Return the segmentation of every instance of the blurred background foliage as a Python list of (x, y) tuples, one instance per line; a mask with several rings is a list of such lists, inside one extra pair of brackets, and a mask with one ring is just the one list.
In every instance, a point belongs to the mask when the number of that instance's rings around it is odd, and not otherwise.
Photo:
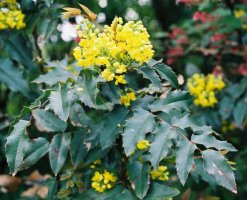
[[(231, 160), (238, 164), (234, 165), (238, 186), (238, 194), (236, 195), (217, 187), (213, 183), (209, 185), (204, 182), (197, 183), (189, 180), (184, 187), (180, 185), (175, 176), (173, 181), (179, 185), (182, 194), (174, 199), (234, 200), (233, 199), (245, 200), (247, 193), (247, 138), (246, 131), (247, 119), (247, 80), (246, 76), (247, 38), (245, 12), (247, 8), (244, 1), (185, 0), (178, 4), (173, 0), (86, 0), (82, 1), (70, 0), (19, 0), (20, 7), (25, 16), (26, 27), (20, 30), (10, 29), (0, 30), (0, 139), (1, 143), (0, 162), (0, 184), (1, 190), (0, 199), (20, 198), (29, 186), (31, 173), (37, 168), (41, 174), (49, 173), (49, 167), (43, 160), (30, 169), (20, 173), (16, 179), (5, 177), (8, 173), (4, 152), (4, 145), (9, 126), (15, 117), (21, 113), (22, 107), (29, 104), (40, 95), (45, 86), (40, 87), (32, 81), (49, 70), (52, 66), (69, 68), (73, 62), (72, 51), (76, 44), (77, 40), (75, 25), (81, 19), (75, 18), (67, 20), (61, 19), (62, 7), (78, 7), (78, 3), (82, 3), (98, 14), (97, 21), (102, 24), (109, 24), (115, 16), (120, 16), (127, 20), (142, 20), (149, 32), (156, 51), (155, 58), (162, 59), (168, 64), (180, 75), (179, 79), (186, 89), (186, 80), (195, 73), (209, 74), (210, 73), (223, 75), (226, 86), (217, 96), (218, 102), (216, 106), (212, 108), (192, 107), (194, 117), (202, 123), (206, 123), (222, 134), (225, 139), (234, 144), (239, 151), (232, 156)], [(45, 182), (44, 175), (35, 175), (35, 181), (40, 181), (52, 187), (56, 187), (51, 180)], [(30, 199), (37, 199), (42, 198), (42, 194), (35, 197), (26, 196)], [(241, 17), (236, 16), (236, 11), (244, 11)], [(62, 62), (50, 63), (57, 60)]]

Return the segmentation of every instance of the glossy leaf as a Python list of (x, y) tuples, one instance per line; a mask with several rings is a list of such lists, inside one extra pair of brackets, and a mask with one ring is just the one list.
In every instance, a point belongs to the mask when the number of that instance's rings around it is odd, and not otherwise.
[(69, 78), (74, 77), (73, 73), (70, 71), (66, 71), (65, 69), (61, 68), (55, 68), (53, 69), (47, 73), (43, 75), (41, 75), (32, 82), (39, 83), (46, 83), (47, 85), (51, 85), (51, 86), (56, 84), (57, 83), (65, 83)]
[(191, 140), (191, 141), (195, 143), (204, 145), (207, 148), (212, 148), (212, 147), (217, 149), (220, 150), (237, 151), (237, 149), (231, 144), (225, 141), (221, 141), (217, 139), (213, 136), (213, 132), (207, 132), (200, 134), (196, 135), (192, 135)]
[(153, 69), (155, 69), (157, 71), (161, 78), (162, 79), (167, 80), (174, 88), (178, 88), (179, 86), (177, 78), (175, 74), (170, 67), (161, 63), (159, 63), (155, 65), (154, 64)]
[(63, 166), (66, 160), (69, 148), (71, 137), (70, 133), (64, 133), (62, 134), (58, 134), (54, 136), (50, 145), (49, 152), (49, 156), (50, 164), (51, 168), (55, 175), (56, 177), (57, 175)]
[(184, 110), (188, 110), (189, 102), (191, 100), (191, 96), (188, 92), (182, 91), (171, 91), (173, 92), (169, 92), (167, 96), (164, 98), (157, 99), (154, 103), (150, 105), (150, 109), (154, 112), (161, 111), (169, 113), (172, 109)]
[(20, 167), (21, 169), (25, 169), (33, 165), (39, 160), (48, 152), (49, 148), (49, 143), (45, 138), (41, 138), (42, 137), (32, 140), (29, 141), (28, 145), (26, 150), (24, 159)]
[(242, 101), (239, 101), (233, 111), (233, 114), (234, 120), (237, 126), (241, 126), (244, 120), (247, 115), (247, 102), (244, 100), (240, 100)]
[(16, 174), (25, 156), (26, 151), (28, 147), (28, 143), (29, 139), (26, 133), (26, 129), (30, 124), (30, 122), (28, 121), (21, 120), (16, 124), (15, 124), (13, 129), (10, 134), (7, 138), (6, 146), (5, 147), (6, 151), (6, 155), (9, 168), (11, 174), (12, 173), (14, 175)]
[[(77, 82), (75, 86), (75, 89), (78, 91), (77, 94), (79, 98), (79, 100), (87, 106), (92, 108), (105, 109), (109, 109), (108, 105), (106, 104), (104, 104), (104, 100), (100, 97), (98, 96), (99, 90), (97, 87), (98, 83), (100, 80), (93, 77), (94, 76), (88, 73), (84, 73), (86, 74), (82, 74), (81, 77), (79, 77)], [(98, 104), (102, 103), (101, 104), (101, 105)]]
[(135, 111), (133, 116), (126, 121), (126, 123), (123, 135), (123, 145), (125, 152), (127, 156), (131, 154), (136, 148), (136, 146), (137, 142), (145, 138), (146, 133), (150, 132), (154, 129), (155, 125), (154, 117), (151, 113), (147, 111), (142, 109), (139, 109)]
[(194, 164), (194, 152), (196, 148), (196, 146), (192, 143), (188, 141), (183, 138), (181, 138), (177, 145), (176, 158), (176, 167), (178, 176), (182, 184), (184, 185), (190, 171), (191, 171), (192, 167)]
[(161, 81), (158, 75), (157, 74), (151, 67), (147, 66), (143, 66), (139, 68), (138, 67), (138, 72), (142, 74), (144, 78), (145, 78), (151, 81), (152, 84), (160, 89), (162, 88)]
[(41, 109), (37, 109), (32, 112), (33, 116), (35, 119), (39, 130), (49, 132), (63, 132), (66, 130), (67, 126), (67, 124), (63, 121), (59, 119), (53, 114), (52, 113)]
[(107, 148), (111, 146), (115, 140), (115, 138), (119, 135), (121, 130), (122, 130), (123, 124), (129, 112), (128, 110), (124, 108), (119, 107), (115, 109), (107, 115), (104, 121), (105, 121), (103, 128), (100, 132), (100, 142), (103, 149)]
[(74, 100), (75, 99), (75, 95), (73, 91), (69, 89), (70, 88), (66, 85), (62, 86), (59, 84), (57, 89), (55, 91), (51, 91), (51, 95), (49, 96), (50, 102), (49, 106), (60, 119), (66, 122), (69, 116), (69, 112), (71, 104)]
[(78, 132), (76, 133), (75, 133), (72, 140), (71, 139), (70, 150), (70, 156), (73, 163), (76, 168), (79, 164), (80, 164), (87, 154), (88, 150), (86, 145), (83, 139), (83, 132)]
[(21, 71), (14, 67), (12, 61), (8, 59), (1, 59), (0, 57), (0, 82), (2, 82), (7, 85), (10, 89), (16, 92), (20, 92), (25, 95), (27, 96), (29, 92), (29, 87), (27, 82), (24, 78)]
[(205, 169), (207, 172), (215, 177), (217, 183), (222, 186), (226, 188), (234, 193), (237, 193), (237, 188), (234, 174), (231, 169), (227, 162), (227, 159), (223, 158), (225, 157), (217, 151), (211, 150), (206, 150), (202, 152), (202, 155)]
[(149, 192), (148, 190), (148, 194), (145, 199), (146, 200), (162, 200), (170, 198), (177, 196), (180, 192), (175, 188), (172, 188), (168, 186), (161, 184), (153, 182), (150, 187)]
[(154, 140), (151, 144), (150, 147), (150, 153), (151, 157), (150, 160), (152, 164), (153, 167), (156, 168), (158, 167), (159, 163), (169, 152), (172, 146), (172, 140), (176, 138), (177, 136), (176, 129), (173, 128), (168, 124), (164, 122), (162, 122), (155, 130), (153, 134), (154, 134)]
[(150, 181), (149, 172), (151, 168), (149, 164), (147, 163), (142, 163), (138, 161), (130, 161), (127, 166), (128, 173), (130, 180), (132, 189), (134, 190), (136, 195), (139, 199), (143, 199), (146, 195), (149, 188)]

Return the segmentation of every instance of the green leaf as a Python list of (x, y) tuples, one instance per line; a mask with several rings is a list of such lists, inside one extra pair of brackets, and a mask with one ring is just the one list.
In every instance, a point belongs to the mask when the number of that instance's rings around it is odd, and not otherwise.
[(196, 182), (197, 183), (199, 183), (199, 177), (203, 178), (201, 179), (203, 180), (210, 184), (211, 187), (214, 188), (215, 188), (217, 184), (216, 181), (215, 177), (207, 173), (204, 168), (203, 160), (201, 159), (195, 159), (195, 170), (193, 170), (192, 169), (191, 174), (193, 178)]
[(100, 142), (103, 149), (107, 148), (112, 146), (113, 142), (114, 142), (116, 137), (120, 134), (121, 131), (123, 126), (123, 122), (124, 122), (129, 112), (126, 108), (118, 107), (117, 108), (113, 110), (113, 111), (106, 115), (106, 117), (104, 121), (105, 122), (103, 128), (100, 132)]
[(246, 100), (241, 100), (243, 101), (239, 101), (233, 111), (233, 114), (234, 120), (237, 126), (241, 126), (244, 120), (247, 113), (247, 104)]
[(231, 169), (227, 162), (227, 158), (226, 160), (223, 155), (221, 155), (218, 151), (210, 150), (206, 150), (202, 152), (203, 161), (204, 163), (204, 167), (207, 172), (215, 177), (217, 183), (222, 186), (226, 188), (234, 193), (237, 193), (237, 188), (235, 180), (234, 174)]
[(48, 95), (49, 97), (50, 91), (51, 90), (45, 90), (41, 96), (39, 97), (32, 103), (28, 106), (24, 106), (20, 114), (17, 116), (15, 118), (11, 124), (10, 127), (12, 128), (14, 124), (15, 124), (22, 118), (28, 114), (33, 110), (40, 106), (41, 106), (41, 102), (43, 99), (47, 99)]
[(45, 185), (49, 188), (48, 193), (46, 197), (46, 200), (53, 200), (57, 192), (58, 186), (58, 182), (55, 177), (51, 177), (53, 178), (49, 178), (46, 182)]
[(54, 136), (50, 145), (49, 152), (49, 157), (51, 168), (55, 175), (56, 177), (57, 175), (63, 166), (66, 160), (69, 148), (71, 137), (70, 133), (64, 133), (62, 134), (58, 134)]
[(162, 88), (161, 81), (159, 77), (154, 70), (154, 69), (148, 66), (143, 66), (139, 68), (138, 67), (138, 72), (143, 75), (144, 78), (148, 79), (152, 82), (154, 86), (158, 87), (160, 89)]
[(67, 126), (67, 124), (63, 121), (59, 119), (53, 114), (52, 113), (41, 109), (37, 109), (32, 112), (33, 116), (34, 117), (36, 121), (36, 125), (37, 127), (40, 131), (53, 132), (63, 132), (66, 130)]
[(32, 48), (28, 47), (27, 39), (21, 36), (21, 34), (9, 34), (6, 38), (4, 42), (4, 47), (7, 52), (8, 52), (9, 56), (18, 62), (24, 65), (27, 69), (31, 69), (32, 70), (36, 68), (36, 66), (34, 62), (32, 61), (33, 59), (32, 52)]
[(8, 86), (11, 90), (16, 92), (20, 92), (26, 96), (28, 95), (29, 91), (29, 87), (27, 82), (23, 77), (22, 73), (16, 68), (13, 66), (13, 62), (11, 60), (7, 59), (1, 59), (0, 57), (0, 82), (2, 82)]
[(101, 94), (108, 99), (109, 99), (109, 101), (115, 104), (118, 104), (119, 103), (120, 95), (120, 88), (117, 86), (112, 82), (107, 82), (103, 84), (101, 90)]
[(204, 132), (202, 133), (197, 135), (193, 134), (191, 138), (191, 141), (195, 143), (204, 145), (207, 148), (215, 148), (219, 150), (237, 151), (237, 149), (229, 143), (225, 141), (221, 141), (217, 139), (213, 136), (213, 132)]
[[(122, 196), (120, 195), (124, 193), (128, 194), (125, 189), (124, 189), (122, 185), (116, 185), (115, 187), (110, 190), (108, 190), (102, 193), (99, 193), (92, 189), (86, 190), (78, 196), (75, 200), (77, 199), (94, 200), (117, 200), (115, 199), (123, 200), (127, 200), (124, 196), (124, 198), (118, 198)], [(130, 198), (129, 200), (135, 200), (135, 198)]]
[(109, 149), (104, 149), (104, 150), (100, 147), (102, 146), (95, 146), (93, 149), (91, 146), (92, 144), (88, 142), (89, 143), (86, 143), (88, 149), (90, 149), (90, 150), (87, 155), (83, 162), (85, 164), (89, 164), (96, 160), (103, 158), (109, 151)]
[(161, 78), (162, 79), (167, 80), (174, 88), (178, 88), (179, 86), (178, 82), (177, 77), (170, 67), (161, 63), (157, 63), (159, 64), (154, 65), (152, 68), (157, 71)]
[(75, 98), (75, 95), (72, 90), (69, 90), (69, 87), (66, 85), (62, 86), (59, 84), (57, 89), (54, 91), (52, 91), (50, 97), (49, 95), (50, 103), (50, 107), (58, 117), (62, 120), (66, 122), (69, 116), (69, 113), (70, 107)]
[(220, 102), (219, 106), (220, 106), (219, 112), (221, 116), (225, 119), (228, 119), (226, 118), (230, 117), (231, 114), (234, 107), (234, 103), (233, 99), (227, 96), (225, 96)]
[(76, 168), (79, 165), (85, 157), (87, 155), (88, 151), (87, 147), (83, 139), (83, 134), (85, 133), (80, 132), (76, 132), (78, 133), (75, 133), (71, 142), (70, 147), (70, 155), (72, 162)]
[(63, 68), (55, 68), (53, 69), (47, 73), (43, 75), (41, 75), (32, 82), (39, 83), (46, 83), (46, 84), (51, 86), (57, 83), (65, 83), (69, 78), (73, 78), (76, 76), (70, 71), (68, 71)]
[(93, 120), (88, 116), (83, 108), (80, 104), (76, 103), (72, 105), (70, 111), (70, 118), (71, 122), (74, 126), (81, 127), (85, 126), (92, 127), (93, 125)]
[(194, 132), (198, 131), (209, 132), (213, 132), (212, 128), (209, 126), (200, 126), (196, 124), (191, 116), (192, 115), (187, 114), (181, 117), (179, 115), (178, 117), (176, 116), (172, 118), (172, 126), (177, 127), (181, 129), (191, 128)]
[(148, 163), (142, 163), (138, 161), (130, 161), (127, 165), (128, 174), (130, 179), (132, 189), (134, 190), (136, 195), (139, 199), (143, 199), (146, 195), (149, 188), (150, 181), (149, 172), (151, 167), (150, 166)]
[(117, 196), (112, 198), (111, 200), (116, 200), (114, 199), (123, 200), (137, 200), (137, 198), (131, 193), (133, 192), (128, 191), (130, 190), (124, 189), (121, 193), (117, 194)]
[(33, 165), (47, 153), (49, 149), (49, 143), (45, 138), (41, 138), (42, 137), (32, 140), (29, 141), (28, 145), (26, 150), (24, 159), (20, 167), (21, 169), (25, 169)]
[(79, 98), (79, 100), (87, 106), (93, 108), (100, 109), (108, 109), (107, 105), (102, 105), (100, 108), (97, 104), (97, 98), (99, 91), (99, 90), (97, 87), (97, 85), (99, 81), (99, 79), (94, 78), (92, 74), (88, 73), (85, 73), (80, 76), (75, 86), (75, 89), (78, 91), (77, 94)]
[(230, 85), (228, 89), (227, 90), (228, 93), (235, 99), (239, 98), (246, 90), (247, 88), (247, 78), (246, 77), (242, 78), (242, 79), (238, 85), (237, 83), (235, 84)]
[(155, 130), (153, 134), (154, 134), (154, 141), (151, 143), (150, 148), (150, 152), (151, 156), (150, 161), (155, 169), (158, 167), (159, 163), (169, 152), (172, 146), (172, 140), (176, 138), (177, 136), (176, 129), (173, 128), (168, 124), (164, 122), (162, 122)]
[(188, 110), (189, 103), (192, 97), (191, 96), (189, 93), (190, 92), (180, 91), (181, 90), (172, 92), (174, 91), (168, 93), (167, 97), (158, 99), (152, 104), (150, 105), (150, 109), (154, 112), (161, 111), (169, 113), (172, 109), (184, 110)]
[(28, 144), (29, 139), (26, 133), (26, 127), (30, 125), (30, 122), (28, 121), (21, 120), (16, 124), (15, 124), (13, 129), (10, 134), (7, 138), (7, 140), (5, 148), (6, 152), (6, 156), (9, 168), (11, 173), (14, 175), (18, 172), (18, 169), (23, 161)]
[(129, 118), (126, 122), (126, 123), (123, 135), (123, 145), (126, 155), (129, 156), (136, 148), (136, 146), (137, 142), (145, 138), (146, 133), (150, 132), (154, 129), (155, 123), (154, 117), (151, 113), (147, 111), (142, 109), (139, 109), (135, 111), (133, 117)]
[(162, 200), (170, 198), (177, 196), (180, 192), (175, 188), (172, 188), (168, 186), (153, 182), (150, 187), (149, 192), (148, 190), (148, 194), (145, 199), (146, 200)]
[(182, 184), (184, 185), (188, 176), (189, 172), (191, 171), (192, 167), (194, 164), (194, 152), (196, 148), (196, 146), (192, 143), (188, 141), (183, 138), (181, 138), (177, 145), (176, 158), (176, 167), (178, 176)]

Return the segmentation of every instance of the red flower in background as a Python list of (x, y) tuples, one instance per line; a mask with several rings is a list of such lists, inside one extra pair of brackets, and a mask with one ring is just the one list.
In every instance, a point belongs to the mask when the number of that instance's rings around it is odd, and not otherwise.
[(168, 38), (169, 37), (171, 39), (175, 39), (176, 38), (180, 35), (185, 35), (186, 34), (184, 30), (180, 28), (176, 27), (174, 28), (173, 28), (169, 34)]
[(247, 67), (246, 63), (242, 63), (242, 65), (241, 63), (237, 69), (237, 72), (242, 75), (245, 76), (247, 76)]
[(78, 35), (75, 39), (74, 37), (74, 41), (78, 43), (80, 42), (80, 39)]
[(222, 67), (218, 65), (219, 66), (217, 66), (214, 68), (212, 73), (216, 76), (223, 76), (223, 71)]
[(215, 35), (211, 37), (210, 41), (213, 42), (220, 42), (224, 40), (226, 40), (226, 36), (223, 34), (215, 34)]
[(202, 21), (200, 22), (205, 23), (211, 21), (212, 21), (213, 17), (205, 12), (200, 12), (198, 11), (194, 13), (193, 18), (194, 21)]
[(186, 33), (183, 29), (175, 27), (175, 28), (172, 29), (168, 36), (170, 39), (175, 40), (178, 45), (182, 45), (188, 43), (188, 39)]
[(169, 65), (175, 62), (177, 61), (175, 60), (179, 59), (177, 58), (182, 56), (184, 55), (184, 51), (183, 47), (179, 46), (177, 47), (175, 47), (168, 50), (167, 55), (168, 58), (166, 62), (168, 63), (166, 64), (170, 64)]

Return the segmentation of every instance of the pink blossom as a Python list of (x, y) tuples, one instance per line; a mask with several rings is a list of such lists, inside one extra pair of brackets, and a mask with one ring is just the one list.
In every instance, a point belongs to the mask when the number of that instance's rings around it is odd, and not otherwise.
[(223, 76), (223, 72), (222, 67), (218, 65), (219, 66), (217, 66), (214, 68), (212, 73), (216, 76)]
[(211, 21), (213, 20), (211, 19), (213, 19), (211, 15), (210, 15), (205, 12), (200, 12), (198, 11), (194, 13), (193, 18), (194, 21), (202, 21), (200, 22), (205, 23)]
[(243, 64), (240, 64), (237, 70), (239, 74), (240, 73), (242, 75), (247, 76), (247, 65), (245, 63), (241, 63)]
[(215, 35), (211, 37), (210, 41), (213, 42), (221, 42), (221, 41), (226, 39), (225, 36), (226, 35), (220, 34), (215, 34)]

